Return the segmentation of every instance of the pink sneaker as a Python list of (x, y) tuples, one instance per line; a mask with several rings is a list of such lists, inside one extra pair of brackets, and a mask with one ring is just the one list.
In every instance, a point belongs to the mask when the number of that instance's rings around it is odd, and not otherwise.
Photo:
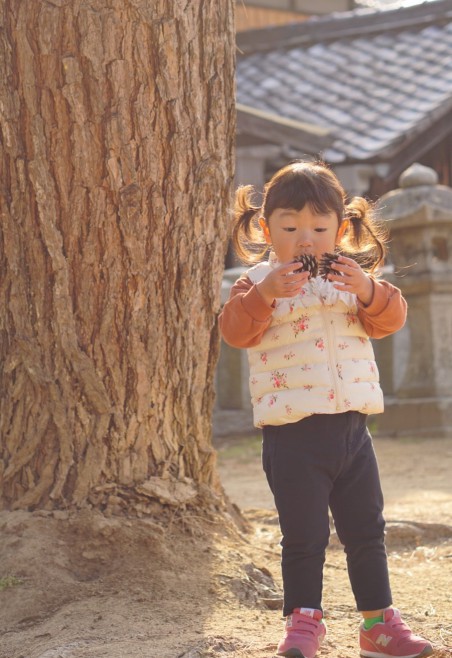
[(326, 634), (326, 627), (322, 620), (322, 612), (318, 610), (296, 609), (286, 618), (285, 633), (277, 648), (277, 655), (289, 658), (313, 658), (320, 646)]
[(369, 630), (365, 630), (361, 623), (359, 635), (360, 640), (361, 656), (369, 658), (418, 658), (428, 656), (432, 654), (433, 650), (432, 646), (429, 642), (418, 636), (413, 634), (409, 627), (402, 621), (399, 610), (393, 608), (386, 608), (383, 613), (384, 621), (376, 624)]

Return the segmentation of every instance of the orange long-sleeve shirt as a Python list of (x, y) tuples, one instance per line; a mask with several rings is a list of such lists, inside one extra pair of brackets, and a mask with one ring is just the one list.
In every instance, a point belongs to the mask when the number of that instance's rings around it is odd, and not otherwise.
[[(274, 308), (266, 303), (260, 294), (257, 287), (246, 275), (237, 280), (231, 290), (230, 297), (224, 306), (219, 318), (220, 330), (225, 341), (232, 346), (240, 348), (246, 348), (258, 345), (264, 332), (270, 325)], [(391, 334), (402, 328), (406, 321), (407, 307), (406, 301), (398, 288), (385, 281), (372, 279), (374, 289), (372, 299), (369, 305), (365, 306), (358, 301), (358, 316), (370, 338), (381, 338)]]

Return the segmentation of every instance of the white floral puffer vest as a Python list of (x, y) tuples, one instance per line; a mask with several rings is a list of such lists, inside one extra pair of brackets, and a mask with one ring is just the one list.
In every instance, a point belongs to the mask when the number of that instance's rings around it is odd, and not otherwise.
[[(338, 291), (330, 282), (318, 277), (309, 281), (298, 296), (288, 299), (277, 299), (271, 325), (265, 332), (259, 345), (248, 349), (250, 369), (250, 387), (254, 416), (254, 424), (258, 427), (291, 423), (316, 413), (331, 414), (353, 410), (368, 414), (381, 413), (384, 407), (382, 391), (379, 384), (379, 375), (371, 343), (357, 315), (357, 303), (355, 294)], [(277, 263), (273, 257), (270, 262), (260, 263), (249, 270), (246, 274), (253, 283), (259, 283)]]

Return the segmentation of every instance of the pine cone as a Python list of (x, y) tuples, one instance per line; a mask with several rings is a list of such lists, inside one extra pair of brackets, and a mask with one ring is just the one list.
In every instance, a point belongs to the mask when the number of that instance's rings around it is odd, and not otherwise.
[(300, 262), (303, 266), (293, 271), (299, 273), (297, 272), (308, 271), (309, 273), (309, 278), (316, 277), (318, 273), (318, 263), (316, 257), (312, 255), (301, 254), (296, 260), (295, 262)]
[(334, 264), (338, 262), (339, 255), (337, 254), (325, 252), (322, 256), (319, 266), (319, 274), (325, 282), (327, 280), (327, 276), (332, 273), (336, 274), (340, 273), (334, 269)]

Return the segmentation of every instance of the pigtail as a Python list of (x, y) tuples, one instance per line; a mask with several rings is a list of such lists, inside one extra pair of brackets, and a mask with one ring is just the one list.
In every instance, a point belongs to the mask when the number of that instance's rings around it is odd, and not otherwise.
[(239, 186), (236, 192), (234, 210), (234, 221), (232, 239), (236, 254), (245, 263), (249, 264), (261, 261), (268, 247), (258, 226), (257, 221), (261, 212), (261, 207), (257, 206), (252, 203), (252, 196), (254, 193), (253, 185)]
[(383, 262), (386, 254), (386, 246), (388, 239), (388, 234), (384, 225), (377, 221), (372, 207), (368, 201), (361, 197), (354, 197), (349, 204), (345, 206), (345, 219), (349, 220), (350, 226), (341, 243), (341, 251), (345, 254), (349, 255), (357, 261), (364, 270), (374, 273)]

